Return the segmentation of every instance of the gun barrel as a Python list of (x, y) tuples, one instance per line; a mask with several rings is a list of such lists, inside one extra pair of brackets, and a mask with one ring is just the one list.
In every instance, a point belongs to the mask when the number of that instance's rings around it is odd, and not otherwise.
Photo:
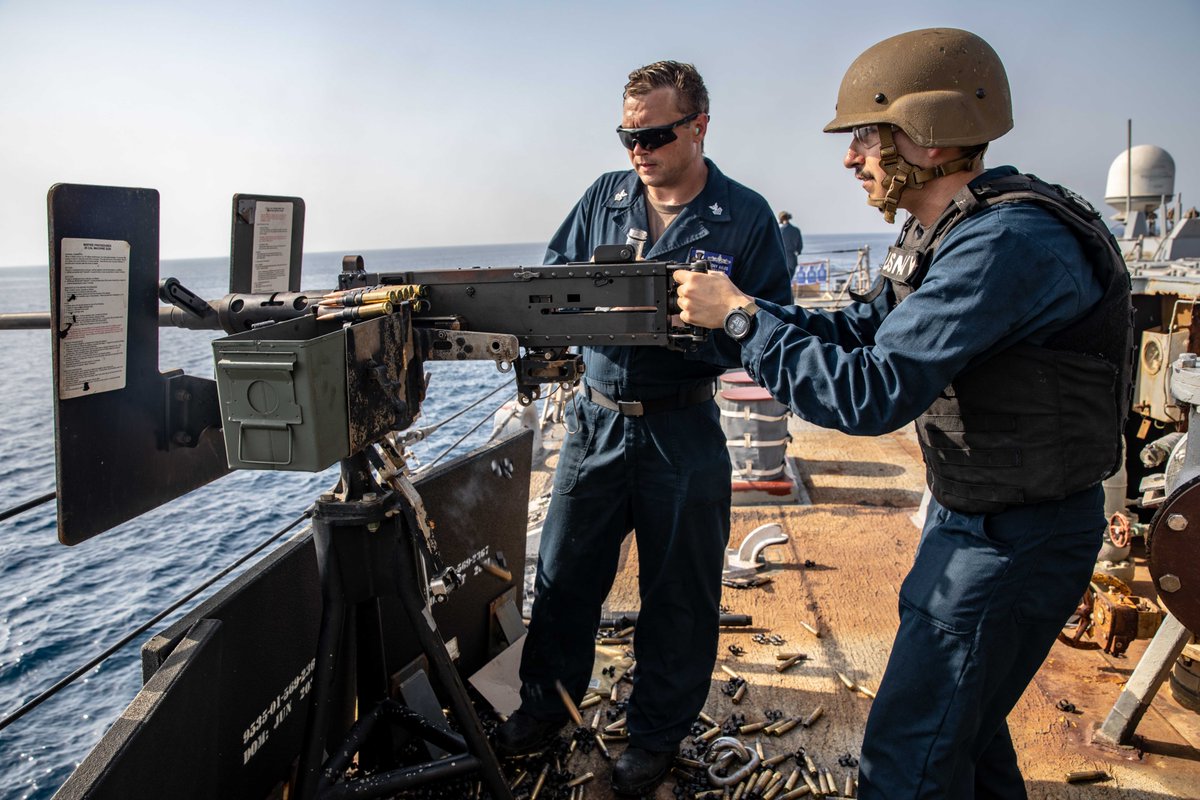
[(17, 330), (50, 329), (50, 311), (40, 312), (14, 312), (0, 313), (0, 330)]

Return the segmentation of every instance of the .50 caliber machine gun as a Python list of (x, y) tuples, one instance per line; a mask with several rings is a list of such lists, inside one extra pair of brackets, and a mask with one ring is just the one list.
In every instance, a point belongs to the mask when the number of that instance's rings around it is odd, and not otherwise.
[[(631, 246), (599, 247), (593, 262), (551, 266), (367, 272), (361, 256), (346, 256), (335, 286), (319, 291), (300, 290), (303, 202), (298, 198), (235, 195), (229, 294), (208, 302), (173, 279), (158, 280), (158, 197), (156, 191), (63, 184), (50, 193), (52, 311), (47, 315), (23, 315), (6, 326), (51, 326), (54, 330), (59, 538), (75, 544), (222, 476), (231, 468), (320, 471), (391, 432), (407, 429), (419, 413), (426, 389), (423, 362), (445, 360), (492, 360), (501, 371), (514, 371), (518, 400), (529, 404), (545, 385), (578, 382), (584, 367), (574, 346), (600, 344), (695, 348), (707, 333), (671, 322), (676, 311), (672, 271), (706, 266), (634, 260)], [(158, 327), (223, 330), (232, 335), (214, 341), (216, 381), (158, 368)]]
[[(296, 761), (295, 796), (384, 796), (438, 778), (475, 772), (494, 800), (512, 797), (458, 673), (478, 668), (487, 651), (486, 608), (520, 588), (511, 577), (473, 591), (486, 597), (459, 605), (480, 617), (454, 631), (457, 669), (433, 613), (486, 557), (500, 562), (498, 540), (513, 538), (508, 526), (465, 531), (434, 523), (454, 516), (455, 499), (430, 509), (413, 481), (396, 434), (414, 423), (426, 394), (425, 361), (485, 359), (514, 374), (520, 402), (531, 403), (545, 385), (577, 382), (584, 374), (579, 345), (635, 345), (695, 348), (706, 334), (674, 323), (674, 269), (707, 267), (635, 260), (632, 247), (601, 247), (592, 262), (550, 266), (368, 273), (360, 256), (346, 256), (336, 286), (315, 293), (300, 290), (300, 263), (304, 206), (299, 198), (235, 195), (229, 294), (211, 303), (158, 272), (158, 195), (153, 190), (67, 185), (54, 186), (49, 195), (51, 313), (0, 321), (0, 327), (51, 326), (54, 356), (59, 539), (76, 544), (237, 469), (319, 471), (340, 462), (340, 480), (312, 506), (312, 553), (320, 585), (320, 623), (261, 608), (262, 598), (235, 615), (235, 595), (208, 610), (229, 625), (214, 627), (207, 615), (189, 629), (196, 653), (221, 651), (222, 669), (238, 679), (210, 704), (222, 709), (264, 694), (286, 676), (312, 677), (299, 693), (305, 713), (294, 720), (277, 717), (269, 739), (237, 724), (236, 713), (225, 714), (204, 747), (215, 752), (213, 771), (192, 767), (185, 774), (206, 776), (219, 793), (258, 797)], [(229, 335), (214, 341), (215, 381), (158, 368), (158, 327), (225, 330)], [(397, 700), (391, 685), (403, 660), (397, 652), (416, 643), (442, 696), (431, 708), (450, 707), (459, 732)], [(203, 644), (261, 614), (271, 623), (249, 629), (280, 644), (269, 665), (242, 646)], [(398, 764), (392, 739), (399, 728), (448, 756), (417, 764)], [(141, 736), (160, 772), (179, 752), (155, 745), (158, 733)], [(515, 471), (507, 456), (496, 456), (486, 472), (512, 481)], [(484, 480), (467, 458), (451, 470), (479, 488)], [(442, 557), (448, 543), (472, 545), (468, 552)], [(523, 522), (508, 549), (523, 551)], [(346, 777), (350, 764), (369, 779)]]

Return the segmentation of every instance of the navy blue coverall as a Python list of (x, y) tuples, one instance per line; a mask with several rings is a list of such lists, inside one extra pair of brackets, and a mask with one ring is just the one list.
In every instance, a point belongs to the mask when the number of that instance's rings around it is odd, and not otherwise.
[[(860, 766), (860, 796), (863, 800), (925, 798), (1026, 798), (1005, 718), (1034, 675), (1089, 582), (1104, 526), (1102, 489), (1097, 485), (1058, 501), (1016, 506), (999, 513), (969, 514), (952, 511), (932, 500), (912, 568), (900, 589), (898, 633), (866, 727)], [(761, 302), (751, 337), (743, 341), (742, 360), (749, 373), (798, 415), (814, 423), (853, 434), (874, 435), (892, 431), (916, 419), (960, 371), (1018, 343), (1039, 344), (1099, 303), (1103, 290), (1071, 232), (1046, 211), (1027, 203), (1001, 204), (963, 220), (942, 242), (920, 287), (895, 308), (891, 286), (872, 301), (829, 313)], [(977, 181), (1016, 172), (1010, 166), (987, 171)]]
[[(635, 642), (637, 665), (627, 715), (631, 745), (654, 751), (674, 751), (706, 701), (717, 650), (722, 565), (730, 529), (731, 466), (715, 403), (710, 400), (640, 417), (626, 416), (581, 397), (575, 405), (577, 424), (562, 446), (539, 551), (535, 600), (521, 664), (522, 710), (543, 720), (565, 715), (553, 683), (560, 679), (577, 702), (589, 686), (601, 606), (615, 578), (622, 540), (636, 530), (641, 604)], [(725, 177), (709, 160), (706, 185), (642, 256), (646, 258), (682, 262), (705, 257), (748, 293), (786, 303), (790, 290), (778, 228), (766, 201), (756, 193)], [(679, 396), (715, 380), (726, 368), (737, 365), (738, 347), (721, 333), (714, 333), (700, 352), (688, 355), (658, 347), (585, 347), (587, 386), (615, 400), (640, 401)], [(549, 244), (545, 262), (588, 261), (597, 245), (625, 243), (629, 229), (649, 230), (643, 186), (634, 171), (604, 174), (588, 189)]]

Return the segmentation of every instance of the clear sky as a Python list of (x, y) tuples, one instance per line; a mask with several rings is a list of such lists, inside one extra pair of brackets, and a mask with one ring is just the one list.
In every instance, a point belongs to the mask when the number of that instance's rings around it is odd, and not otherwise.
[(841, 74), (862, 49), (901, 30), (938, 26), (968, 28), (988, 39), (1006, 64), (1014, 98), (1015, 129), (989, 150), (989, 164), (1009, 163), (1072, 188), (1101, 205), (1109, 165), (1126, 145), (1126, 118), (1133, 118), (1134, 143), (1160, 144), (1174, 156), (1184, 205), (1200, 205), (1200, 47), (1200, 1), (1023, 0), (895, 2), (776, 2), (688, 0), (573, 2), (275, 2), (68, 2), (64, 0), (0, 0), (0, 266), (46, 263), (45, 192), (56, 182), (152, 187), (162, 193), (162, 258), (227, 255), (231, 195), (242, 192), (303, 196), (307, 204), (306, 250), (354, 252), (380, 248), (545, 241), (598, 173), (629, 166), (615, 133), (626, 74), (634, 67), (666, 57), (695, 63), (707, 81), (713, 107), (706, 151), (727, 174), (759, 191), (811, 233), (878, 232), (888, 230), (841, 164), (847, 137), (820, 133), (833, 111)]

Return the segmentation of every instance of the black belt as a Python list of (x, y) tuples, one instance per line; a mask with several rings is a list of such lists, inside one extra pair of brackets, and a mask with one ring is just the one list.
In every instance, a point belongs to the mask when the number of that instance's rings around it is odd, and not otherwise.
[(623, 415), (636, 417), (684, 408), (711, 400), (715, 393), (715, 383), (705, 382), (673, 395), (641, 401), (616, 401), (590, 386), (586, 386), (586, 395), (591, 401), (604, 408), (617, 411)]

